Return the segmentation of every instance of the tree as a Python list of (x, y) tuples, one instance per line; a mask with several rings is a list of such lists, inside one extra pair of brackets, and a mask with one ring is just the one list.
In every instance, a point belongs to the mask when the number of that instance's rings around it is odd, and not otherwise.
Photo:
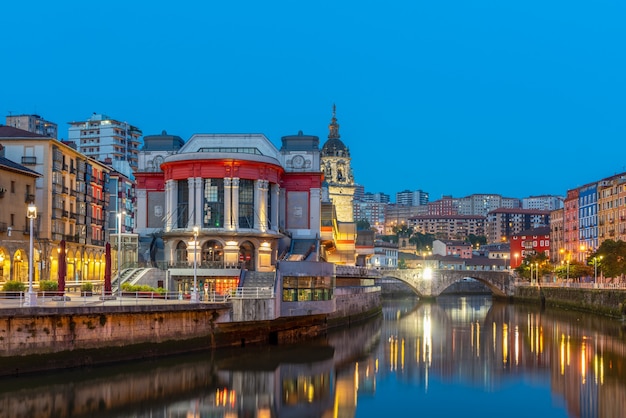
[(415, 232), (409, 240), (409, 242), (415, 244), (416, 248), (418, 252), (424, 251), (428, 249), (432, 249), (433, 242), (435, 238), (433, 234), (424, 234), (420, 232)]
[[(524, 257), (521, 264), (515, 270), (520, 277), (527, 279), (535, 279), (538, 275), (539, 280), (546, 275), (552, 273), (553, 269), (545, 253), (534, 253), (536, 254), (531, 254)], [(532, 272), (532, 278), (531, 275), (531, 270)]]
[(619, 277), (626, 274), (626, 242), (620, 240), (616, 241), (608, 239), (608, 240), (603, 241), (596, 251), (591, 253), (587, 260), (591, 268), (595, 270), (594, 265), (594, 259), (600, 273), (609, 278)]
[(487, 244), (487, 238), (484, 236), (480, 235), (478, 236), (473, 234), (469, 234), (468, 239), (473, 248), (477, 248), (477, 245), (480, 246)]

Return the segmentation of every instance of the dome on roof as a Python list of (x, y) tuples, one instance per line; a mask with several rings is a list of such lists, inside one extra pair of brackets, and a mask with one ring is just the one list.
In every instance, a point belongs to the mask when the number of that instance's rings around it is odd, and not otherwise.
[(322, 148), (321, 153), (322, 156), (338, 156), (349, 157), (349, 150), (341, 140), (337, 138), (331, 138), (326, 141)]

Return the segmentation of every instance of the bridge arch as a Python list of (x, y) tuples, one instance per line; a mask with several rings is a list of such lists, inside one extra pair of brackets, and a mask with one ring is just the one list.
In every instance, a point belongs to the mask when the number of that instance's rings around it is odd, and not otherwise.
[(496, 296), (506, 296), (511, 294), (513, 282), (512, 276), (509, 271), (486, 270), (458, 270), (418, 268), (416, 269), (408, 269), (388, 270), (381, 272), (381, 278), (393, 278), (405, 283), (419, 296), (434, 297), (438, 296), (446, 289), (452, 285), (466, 278), (470, 278), (486, 285)]

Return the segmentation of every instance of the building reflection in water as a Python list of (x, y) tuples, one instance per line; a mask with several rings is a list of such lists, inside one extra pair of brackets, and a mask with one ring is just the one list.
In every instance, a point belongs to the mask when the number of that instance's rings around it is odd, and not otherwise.
[(498, 304), (485, 297), (442, 297), (435, 303), (420, 303), (413, 299), (385, 303), (382, 318), (328, 334), (326, 338), (293, 346), (236, 349), (195, 356), (178, 357), (137, 364), (91, 370), (86, 373), (63, 373), (40, 378), (6, 379), (0, 382), (0, 417), (140, 416), (184, 418), (210, 416), (231, 418), (316, 417), (358, 417), (360, 402), (388, 402), (378, 390), (391, 380), (417, 388), (427, 397), (432, 380), (462, 387), (482, 388), (487, 393), (514, 382), (549, 383), (553, 402), (566, 410), (569, 417), (590, 418), (611, 418), (621, 416), (626, 408), (626, 345), (623, 327), (616, 321), (570, 312), (543, 312), (532, 307)]

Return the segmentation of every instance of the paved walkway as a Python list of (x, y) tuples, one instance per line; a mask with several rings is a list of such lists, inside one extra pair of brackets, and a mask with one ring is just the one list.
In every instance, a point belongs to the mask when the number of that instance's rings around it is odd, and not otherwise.
[[(118, 306), (141, 305), (189, 305), (193, 303), (188, 299), (181, 300), (175, 297), (169, 299), (145, 297), (127, 296), (116, 296), (103, 298), (98, 293), (91, 296), (83, 296), (79, 293), (66, 292), (64, 299), (57, 296), (38, 296), (36, 307), (48, 307), (52, 308), (65, 307), (88, 306)], [(32, 307), (25, 305), (24, 297), (9, 297), (0, 294), (0, 309), (13, 309), (23, 307)], [(201, 301), (198, 303), (219, 303), (223, 300), (214, 301)]]

